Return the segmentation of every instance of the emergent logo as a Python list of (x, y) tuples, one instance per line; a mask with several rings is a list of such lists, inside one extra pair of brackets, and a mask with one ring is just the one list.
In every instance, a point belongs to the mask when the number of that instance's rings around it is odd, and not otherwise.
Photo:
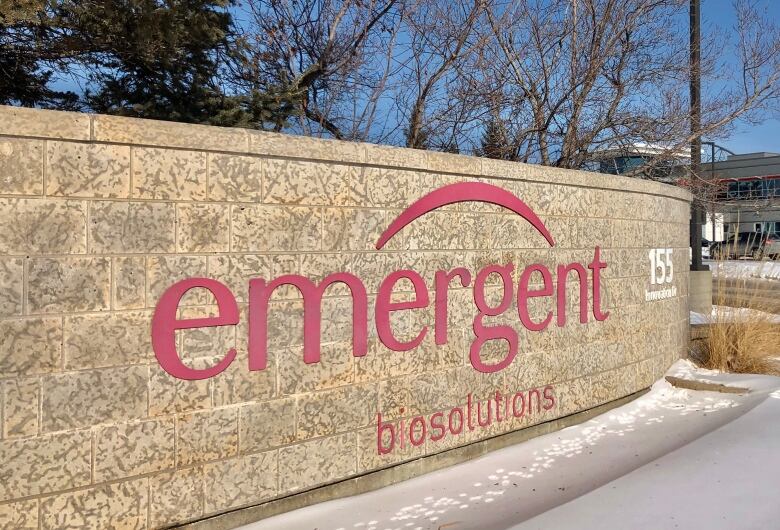
[[(504, 324), (484, 324), (485, 317), (497, 317), (509, 310), (515, 297), (519, 322), (530, 331), (544, 331), (553, 321), (552, 311), (534, 320), (529, 309), (529, 299), (555, 297), (556, 309), (555, 323), (559, 328), (566, 324), (567, 293), (566, 284), (572, 271), (579, 284), (579, 323), (587, 323), (591, 312), (595, 320), (602, 321), (610, 315), (601, 308), (601, 271), (608, 265), (600, 259), (600, 248), (596, 246), (590, 264), (575, 262), (557, 265), (555, 274), (542, 263), (533, 264), (520, 271), (517, 287), (513, 281), (514, 263), (487, 265), (474, 275), (465, 267), (436, 271), (432, 291), (420, 274), (410, 269), (395, 270), (382, 280), (376, 295), (374, 317), (378, 339), (392, 351), (409, 351), (418, 347), (430, 331), (429, 326), (422, 326), (411, 341), (398, 340), (391, 326), (391, 315), (400, 311), (428, 308), (433, 303), (435, 344), (442, 345), (448, 342), (448, 291), (456, 278), (462, 287), (472, 286), (475, 311), (472, 326), (474, 338), (470, 347), (470, 362), (476, 370), (486, 373), (499, 371), (511, 364), (519, 349), (518, 335), (514, 327)], [(298, 274), (283, 275), (269, 281), (264, 278), (250, 279), (248, 287), (248, 368), (251, 372), (267, 368), (268, 314), (271, 295), (279, 286), (290, 285), (298, 289), (303, 300), (303, 361), (308, 364), (319, 363), (321, 343), (322, 298), (327, 287), (336, 283), (346, 284), (352, 299), (352, 345), (354, 357), (366, 356), (368, 346), (368, 293), (362, 280), (349, 272), (333, 272), (318, 283)], [(236, 358), (236, 349), (230, 349), (218, 363), (206, 369), (194, 369), (183, 364), (176, 348), (176, 330), (218, 326), (236, 326), (239, 322), (239, 311), (235, 297), (223, 283), (210, 278), (189, 278), (173, 284), (159, 299), (152, 322), (152, 344), (157, 359), (163, 369), (177, 378), (191, 380), (210, 378), (224, 371)], [(376, 249), (381, 250), (398, 232), (418, 218), (445, 205), (473, 201), (494, 204), (512, 211), (526, 220), (554, 248), (554, 239), (544, 224), (529, 206), (507, 190), (485, 183), (465, 182), (444, 186), (422, 197), (407, 208), (389, 225), (376, 243)], [(194, 288), (206, 289), (214, 296), (218, 310), (217, 317), (177, 319), (178, 306), (185, 293)], [(508, 344), (505, 358), (493, 364), (484, 363), (480, 355), (484, 343), (500, 339)], [(499, 276), (504, 290), (499, 304), (490, 305), (486, 296), (486, 282), (491, 275)], [(402, 279), (411, 283), (414, 298), (407, 301), (393, 301), (393, 289)]]

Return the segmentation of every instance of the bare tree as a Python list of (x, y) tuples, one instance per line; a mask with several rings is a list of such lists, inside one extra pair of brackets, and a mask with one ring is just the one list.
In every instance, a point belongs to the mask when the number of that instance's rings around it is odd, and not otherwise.
[[(389, 59), (397, 31), (397, 0), (344, 0), (247, 0), (244, 45), (246, 55), (237, 76), (238, 91), (250, 91), (257, 95), (257, 104), (267, 113), (277, 113), (277, 119), (270, 120), (278, 131), (287, 125), (287, 119), (298, 118), (298, 126), (305, 134), (328, 134), (339, 139), (366, 139), (367, 132), (354, 122), (367, 123), (368, 130), (375, 119), (375, 109), (385, 82), (390, 73)], [(354, 109), (358, 105), (364, 107), (359, 111)]]
[(264, 112), (278, 112), (272, 128), (347, 139), (483, 154), (486, 141), (490, 152), (502, 158), (570, 168), (584, 168), (602, 151), (652, 145), (656, 154), (641, 176), (653, 177), (656, 166), (679, 157), (694, 136), (722, 137), (737, 120), (761, 120), (777, 105), (780, 88), (780, 32), (754, 0), (737, 0), (733, 32), (709, 30), (710, 38), (703, 43), (704, 108), (701, 130), (691, 132), (688, 107), (688, 63), (687, 0), (314, 0), (248, 0), (245, 38), (246, 54), (240, 72), (237, 92), (252, 93)]

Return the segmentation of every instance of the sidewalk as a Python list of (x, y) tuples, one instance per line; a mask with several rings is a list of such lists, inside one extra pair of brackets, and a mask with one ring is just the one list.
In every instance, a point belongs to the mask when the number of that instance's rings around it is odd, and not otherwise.
[(245, 526), (245, 530), (411, 529), (481, 530), (554, 528), (558, 529), (759, 528), (776, 527), (780, 511), (777, 501), (780, 450), (780, 377), (714, 374), (679, 361), (669, 374), (752, 389), (745, 395), (683, 390), (659, 380), (647, 395), (583, 424), (525, 442), (461, 464), (370, 493), (315, 505)]

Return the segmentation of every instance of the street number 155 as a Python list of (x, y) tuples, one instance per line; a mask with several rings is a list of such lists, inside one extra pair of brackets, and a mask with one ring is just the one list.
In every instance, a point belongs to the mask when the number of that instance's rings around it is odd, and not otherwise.
[(657, 248), (649, 250), (650, 272), (651, 284), (659, 285), (672, 282), (674, 270), (672, 260), (672, 249)]

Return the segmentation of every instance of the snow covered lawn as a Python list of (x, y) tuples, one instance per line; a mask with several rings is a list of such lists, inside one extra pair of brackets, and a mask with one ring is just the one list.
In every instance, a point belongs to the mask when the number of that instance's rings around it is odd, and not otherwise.
[(750, 260), (710, 261), (705, 260), (705, 264), (709, 265), (714, 277), (721, 275), (728, 278), (756, 278), (774, 280), (780, 280), (780, 261), (754, 261)]
[(656, 382), (647, 395), (582, 424), (494, 452), (474, 460), (366, 494), (319, 504), (248, 525), (244, 530), (285, 529), (398, 530), (601, 529), (715, 528), (777, 528), (780, 512), (777, 497), (780, 472), (780, 377), (725, 374), (696, 369), (692, 364), (681, 360), (670, 369), (669, 375), (748, 388), (748, 394), (732, 394), (678, 389), (663, 380)]
[(690, 311), (690, 322), (692, 325), (701, 324), (706, 324), (716, 322), (728, 322), (754, 320), (758, 320), (762, 322), (771, 322), (780, 323), (780, 315), (769, 313), (754, 309), (746, 308), (736, 308), (724, 306), (713, 305), (711, 314), (709, 316), (699, 313)]

